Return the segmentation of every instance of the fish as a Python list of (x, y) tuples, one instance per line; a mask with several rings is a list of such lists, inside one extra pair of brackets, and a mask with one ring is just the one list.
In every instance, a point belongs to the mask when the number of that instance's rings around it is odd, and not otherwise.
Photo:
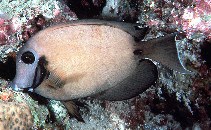
[[(146, 34), (148, 27), (142, 27), (141, 29), (139, 24), (92, 19), (90, 20), (79, 20), (68, 23), (52, 26), (38, 32), (23, 45), (18, 52), (16, 58), (16, 74), (11, 84), (12, 88), (17, 91), (33, 92), (46, 98), (63, 101), (65, 105), (74, 114), (76, 109), (73, 100), (75, 99), (87, 97), (93, 97), (102, 100), (119, 101), (132, 98), (143, 92), (156, 82), (158, 78), (158, 73), (157, 66), (151, 61), (153, 60), (158, 62), (169, 68), (184, 74), (189, 73), (182, 63), (178, 55), (175, 40), (175, 34), (169, 34), (163, 37), (147, 41), (142, 40)], [(81, 118), (77, 113), (76, 115), (79, 119)]]

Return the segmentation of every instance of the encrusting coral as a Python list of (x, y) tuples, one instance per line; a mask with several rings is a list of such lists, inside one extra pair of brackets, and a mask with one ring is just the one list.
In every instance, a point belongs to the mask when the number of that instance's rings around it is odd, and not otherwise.
[(32, 128), (33, 124), (33, 117), (31, 113), (30, 109), (27, 105), (27, 104), (15, 102), (12, 102), (0, 101), (0, 129), (3, 130), (12, 130), (10, 129), (19, 130), (28, 130)]

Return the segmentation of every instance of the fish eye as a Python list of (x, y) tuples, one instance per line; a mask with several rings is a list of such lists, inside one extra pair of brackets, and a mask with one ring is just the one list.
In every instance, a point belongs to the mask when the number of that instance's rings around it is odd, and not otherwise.
[(28, 64), (32, 64), (35, 60), (35, 57), (33, 53), (29, 51), (25, 52), (24, 52), (21, 57), (21, 59), (24, 63)]

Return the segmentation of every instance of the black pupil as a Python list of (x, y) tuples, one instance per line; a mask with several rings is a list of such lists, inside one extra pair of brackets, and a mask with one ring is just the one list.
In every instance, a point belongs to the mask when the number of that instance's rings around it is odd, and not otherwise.
[(28, 64), (32, 64), (35, 60), (34, 54), (32, 52), (28, 51), (26, 52), (24, 52), (21, 57), (21, 59), (24, 63)]

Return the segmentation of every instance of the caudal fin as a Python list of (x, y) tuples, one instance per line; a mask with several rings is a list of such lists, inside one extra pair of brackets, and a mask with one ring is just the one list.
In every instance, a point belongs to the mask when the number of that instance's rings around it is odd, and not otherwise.
[(148, 58), (156, 61), (176, 71), (184, 74), (188, 74), (192, 73), (191, 71), (187, 70), (181, 61), (177, 51), (178, 51), (176, 46), (175, 39), (176, 34), (168, 34), (166, 36), (148, 41), (142, 41), (138, 43), (137, 42), (136, 49), (141, 51), (141, 55), (140, 53), (141, 58)]

